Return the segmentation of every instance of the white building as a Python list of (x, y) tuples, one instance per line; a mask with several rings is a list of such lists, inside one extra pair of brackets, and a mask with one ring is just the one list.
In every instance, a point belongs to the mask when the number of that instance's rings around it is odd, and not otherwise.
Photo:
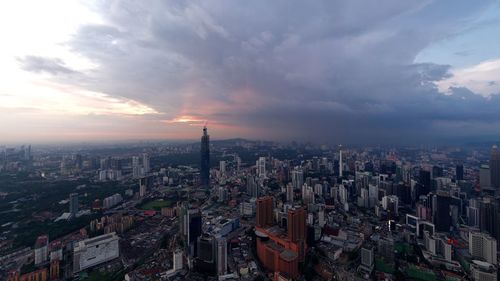
[(112, 260), (119, 257), (119, 238), (114, 232), (112, 233), (103, 235), (81, 241), (76, 244), (74, 248), (73, 271), (76, 273), (89, 268)]

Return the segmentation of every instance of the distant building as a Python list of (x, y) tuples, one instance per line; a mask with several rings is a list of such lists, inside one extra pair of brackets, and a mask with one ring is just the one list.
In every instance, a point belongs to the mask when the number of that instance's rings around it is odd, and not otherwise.
[(77, 273), (81, 271), (101, 264), (112, 260), (119, 257), (119, 239), (116, 233), (110, 233), (81, 241), (76, 244), (74, 248), (73, 261), (73, 272)]

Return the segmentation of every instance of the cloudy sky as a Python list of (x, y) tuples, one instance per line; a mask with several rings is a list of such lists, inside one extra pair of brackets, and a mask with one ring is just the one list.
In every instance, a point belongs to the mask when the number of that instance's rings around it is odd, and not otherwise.
[(59, 0), (39, 1), (17, 0), (0, 3), (0, 75), (0, 143), (151, 139), (198, 139), (204, 122), (208, 123), (210, 134), (217, 139), (235, 137), (272, 140), (307, 140), (319, 143), (413, 143), (459, 140), (500, 139), (500, 6), (497, 1), (436, 0), (262, 1), (207, 0), (201, 1), (79, 1)]

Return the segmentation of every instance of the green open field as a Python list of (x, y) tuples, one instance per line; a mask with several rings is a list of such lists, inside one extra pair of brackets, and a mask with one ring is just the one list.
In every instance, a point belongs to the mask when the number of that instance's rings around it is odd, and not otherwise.
[(174, 202), (171, 200), (153, 200), (155, 201), (150, 201), (145, 203), (141, 205), (140, 209), (145, 210), (154, 210), (159, 211), (164, 207), (168, 207), (172, 206)]

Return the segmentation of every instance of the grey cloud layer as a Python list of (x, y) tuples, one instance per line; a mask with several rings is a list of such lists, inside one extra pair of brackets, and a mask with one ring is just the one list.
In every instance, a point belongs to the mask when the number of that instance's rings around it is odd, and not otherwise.
[[(449, 66), (431, 64), (413, 64), (414, 59), (419, 52), (430, 44), (459, 32), (467, 23), (490, 5), (492, 1), (406, 1), (394, 0), (372, 1), (344, 1), (152, 1), (105, 1), (94, 7), (106, 20), (106, 25), (83, 26), (69, 43), (73, 50), (95, 61), (100, 67), (75, 83), (88, 88), (141, 101), (164, 113), (167, 119), (181, 114), (192, 115), (230, 126), (247, 127), (259, 133), (254, 138), (286, 139), (291, 138), (338, 142), (420, 142), (452, 137), (466, 137), (473, 134), (486, 135), (485, 129), (500, 129), (500, 97), (486, 99), (461, 88), (454, 89), (453, 95), (446, 96), (438, 92), (433, 82), (448, 77)], [(40, 61), (29, 59), (23, 63), (30, 70), (42, 69), (55, 74), (66, 70), (60, 61)]]

